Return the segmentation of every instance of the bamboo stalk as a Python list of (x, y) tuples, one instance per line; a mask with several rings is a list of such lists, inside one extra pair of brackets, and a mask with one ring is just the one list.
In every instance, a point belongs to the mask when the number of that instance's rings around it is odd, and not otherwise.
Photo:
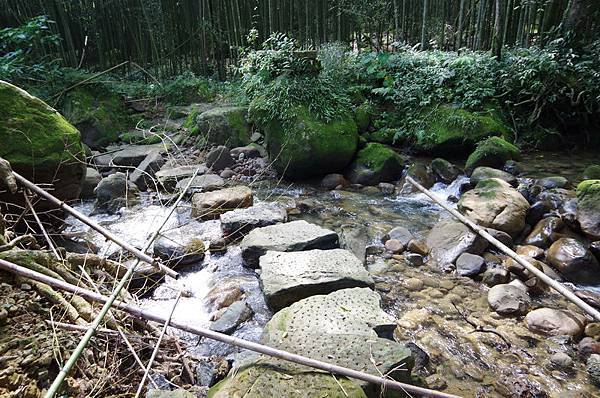
[(25, 200), (37, 223), (42, 232), (44, 237), (50, 248), (57, 260), (62, 260), (57, 250), (51, 240), (48, 234), (36, 212), (28, 196), (27, 192), (23, 192)]
[[(169, 324), (173, 327), (199, 336), (288, 361), (343, 376), (361, 380), (379, 385), (383, 388), (388, 388), (432, 398), (460, 398), (458, 396), (415, 386), (399, 382), (310, 358), (224, 334), (207, 329), (194, 326), (173, 319)], [(81, 287), (73, 285), (7, 261), (0, 259), (0, 269), (73, 293), (90, 300), (107, 303), (110, 298)], [(136, 317), (155, 322), (165, 323), (167, 318), (134, 305), (115, 300), (113, 306)]]
[(572, 291), (562, 284), (556, 281), (534, 266), (528, 261), (488, 233), (487, 231), (465, 216), (441, 201), (437, 198), (427, 189), (410, 177), (406, 176), (406, 180), (413, 185), (436, 203), (449, 212), (460, 221), (471, 228), (475, 232), (487, 240), (525, 268), (545, 283), (596, 320), (600, 322), (600, 312), (575, 295)]
[(90, 218), (81, 213), (36, 185), (15, 172), (12, 173), (18, 181), (27, 188), (33, 191), (55, 205), (92, 228), (108, 239), (130, 252), (140, 260), (148, 263), (156, 267), (162, 272), (176, 279), (179, 277), (179, 273), (165, 266), (157, 260), (118, 237), (106, 229)]
[(156, 343), (150, 359), (147, 366), (143, 377), (139, 385), (136, 393), (135, 398), (139, 398), (142, 390), (145, 384), (146, 378), (148, 378), (153, 363), (159, 350), (160, 345), (164, 336), (166, 332), (176, 307), (181, 297), (181, 291), (179, 291), (174, 303), (166, 320), (164, 323), (162, 330)]
[(119, 64), (112, 67), (101, 72), (95, 74), (73, 85), (68, 87), (60, 92), (51, 97), (53, 98), (58, 97), (77, 87), (86, 83), (113, 70), (114, 70), (128, 63), (130, 61), (124, 61)]
[[(130, 280), (136, 268), (140, 262), (140, 258), (128, 269), (117, 285), (108, 299), (75, 349), (56, 377), (44, 396), (46, 398), (53, 398), (57, 393), (64, 380), (89, 342), (102, 321), (119, 295), (121, 291)], [(195, 177), (197, 176), (199, 169), (196, 169), (192, 177), (173, 205), (163, 221), (146, 244), (144, 248), (144, 252), (150, 248), (162, 229), (176, 209), (179, 204), (189, 189)]]

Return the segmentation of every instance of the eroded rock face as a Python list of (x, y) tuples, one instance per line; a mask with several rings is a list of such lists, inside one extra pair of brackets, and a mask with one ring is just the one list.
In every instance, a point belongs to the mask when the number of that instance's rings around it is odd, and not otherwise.
[(516, 236), (522, 231), (525, 226), (525, 218), (530, 205), (522, 195), (503, 180), (493, 178), (479, 182), (474, 189), (465, 193), (461, 198), (458, 204), (458, 210), (482, 226), (496, 229), (507, 233), (512, 236)]
[(221, 214), (220, 218), (221, 224), (224, 234), (228, 236), (239, 237), (246, 235), (253, 229), (281, 223), (287, 221), (287, 211), (282, 207), (273, 203), (262, 203), (243, 209), (237, 209)]
[(197, 193), (192, 196), (192, 216), (198, 218), (206, 220), (218, 218), (222, 214), (237, 209), (250, 207), (253, 203), (253, 197), (252, 190), (245, 186), (238, 186), (205, 193)]
[(528, 313), (525, 319), (525, 323), (528, 329), (533, 332), (551, 336), (567, 335), (575, 337), (581, 335), (585, 326), (585, 317), (567, 310), (560, 310), (548, 308), (539, 308)]
[(492, 287), (488, 292), (488, 303), (493, 310), (502, 315), (521, 315), (527, 312), (531, 304), (531, 300), (526, 291), (518, 287), (507, 284), (499, 284)]
[(571, 238), (561, 238), (552, 244), (548, 250), (546, 258), (549, 264), (553, 266), (557, 271), (569, 281), (576, 283), (582, 283), (591, 284), (600, 282), (600, 266), (592, 253), (586, 247), (583, 243)]
[(339, 238), (337, 233), (302, 220), (279, 224), (255, 229), (245, 236), (240, 245), (245, 265), (252, 268), (258, 267), (258, 259), (268, 251), (277, 251), (286, 252), (316, 249), (333, 249), (339, 247)]
[(105, 212), (111, 214), (115, 213), (121, 208), (127, 206), (133, 206), (139, 202), (138, 196), (139, 191), (135, 185), (129, 181), (127, 177), (124, 173), (118, 172), (107, 177), (101, 180), (95, 190), (96, 197), (96, 201), (94, 205), (94, 213), (98, 213)]
[(488, 245), (486, 240), (473, 232), (466, 226), (458, 221), (448, 220), (444, 220), (435, 225), (428, 235), (426, 242), (427, 246), (431, 249), (430, 256), (441, 266), (454, 263), (457, 258), (463, 253), (481, 254)]
[(351, 252), (341, 249), (333, 249), (331, 250), (314, 250), (298, 252), (280, 252), (268, 251), (264, 256), (260, 257), (261, 280), (267, 303), (271, 309), (278, 310), (302, 299), (318, 294), (327, 294), (340, 289), (355, 287), (374, 287), (374, 282), (360, 260)]

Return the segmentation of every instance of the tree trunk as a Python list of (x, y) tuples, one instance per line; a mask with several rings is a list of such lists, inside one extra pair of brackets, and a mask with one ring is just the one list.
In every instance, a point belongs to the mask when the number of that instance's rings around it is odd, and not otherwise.
[(428, 7), (428, 0), (423, 0), (422, 26), (421, 31), (421, 48), (422, 50), (426, 50), (428, 46), (427, 45), (427, 29)]
[(458, 10), (458, 30), (456, 40), (456, 50), (459, 52), (462, 46), (462, 39), (464, 26), (465, 14), (465, 1), (467, 0), (460, 0), (460, 6)]
[(494, 25), (493, 48), (493, 52), (492, 50), (493, 55), (497, 57), (497, 59), (501, 59), (502, 53), (502, 45), (503, 47), (502, 34), (502, 0), (495, 0), (495, 21)]

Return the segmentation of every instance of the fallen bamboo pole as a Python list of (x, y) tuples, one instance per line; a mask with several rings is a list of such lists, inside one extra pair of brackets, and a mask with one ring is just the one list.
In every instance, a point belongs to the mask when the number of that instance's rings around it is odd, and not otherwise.
[(407, 175), (406, 180), (431, 199), (450, 213), (460, 221), (468, 226), (475, 232), (491, 243), (521, 265), (557, 292), (573, 303), (597, 321), (600, 321), (600, 312), (575, 295), (572, 291), (561, 283), (553, 279), (540, 270), (535, 267), (528, 261), (491, 235), (484, 229), (465, 216), (441, 201), (437, 198), (427, 189)]
[[(57, 375), (44, 396), (46, 398), (54, 398), (71, 369), (74, 367), (80, 355), (81, 355), (97, 329), (124, 287), (129, 282), (141, 260), (139, 258), (127, 271), (121, 279), (82, 338), (73, 352)], [(196, 169), (188, 183), (172, 206), (160, 225), (155, 231), (144, 247), (142, 253), (150, 249), (153, 243), (157, 238), (171, 216), (175, 211), (189, 189), (200, 168)]]
[(126, 242), (103, 227), (93, 220), (73, 208), (15, 172), (12, 172), (16, 179), (27, 188), (49, 201), (98, 232), (108, 239), (130, 252), (142, 261), (146, 262), (156, 267), (162, 272), (176, 279), (179, 277), (179, 273), (167, 267), (157, 260), (149, 255)]
[[(295, 354), (285, 351), (213, 331), (205, 328), (196, 327), (176, 320), (171, 320), (170, 326), (199, 336), (288, 361), (322, 370), (331, 373), (376, 384), (386, 388), (403, 391), (425, 397), (438, 398), (461, 398), (455, 395), (427, 389), (403, 383), (336, 365)], [(90, 300), (104, 303), (108, 302), (109, 298), (89, 290), (43, 274), (4, 260), (0, 259), (0, 269), (9, 272), (19, 275), (80, 296)], [(136, 317), (163, 324), (167, 321), (167, 317), (143, 309), (137, 306), (119, 301), (114, 301), (112, 306)]]

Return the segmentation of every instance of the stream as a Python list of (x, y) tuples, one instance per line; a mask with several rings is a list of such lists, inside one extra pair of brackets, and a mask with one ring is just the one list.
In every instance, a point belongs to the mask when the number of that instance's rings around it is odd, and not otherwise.
[[(443, 391), (467, 397), (503, 396), (544, 397), (589, 396), (576, 393), (596, 394), (595, 389), (588, 383), (584, 363), (576, 360), (574, 370), (568, 373), (548, 366), (550, 354), (567, 351), (575, 359), (574, 346), (561, 338), (548, 338), (530, 333), (520, 319), (499, 316), (489, 309), (486, 298), (487, 287), (481, 282), (443, 272), (430, 266), (412, 267), (383, 255), (382, 236), (394, 226), (404, 226), (419, 238), (424, 238), (435, 222), (450, 216), (422, 194), (385, 196), (373, 188), (359, 191), (326, 191), (313, 184), (277, 185), (275, 181), (263, 181), (252, 185), (256, 202), (273, 201), (297, 210), (290, 213), (290, 220), (303, 219), (340, 233), (351, 230), (367, 244), (367, 267), (376, 282), (375, 288), (381, 295), (384, 310), (397, 319), (399, 326), (395, 334), (397, 341), (414, 343), (425, 352), (418, 359), (414, 373), (441, 387), (447, 385)], [(203, 263), (179, 267), (181, 277), (177, 280), (168, 277), (148, 296), (139, 301), (143, 307), (167, 316), (180, 289), (188, 292), (179, 300), (173, 318), (200, 327), (209, 327), (213, 310), (206, 304), (206, 297), (215, 286), (232, 281), (242, 286), (248, 304), (254, 312), (253, 317), (234, 332), (234, 336), (258, 342), (263, 328), (272, 315), (265, 303), (256, 271), (243, 267), (240, 248), (233, 244), (222, 254), (207, 253)], [(159, 225), (170, 209), (161, 205), (156, 193), (143, 194), (141, 204), (123, 211), (120, 216), (99, 214), (91, 217), (114, 232), (140, 248)], [(577, 183), (585, 166), (597, 160), (593, 154), (564, 154), (541, 153), (524, 156), (524, 177), (543, 177), (549, 175), (562, 175)], [(187, 225), (197, 237), (207, 242), (221, 234), (219, 220), (200, 222), (191, 218), (191, 203), (185, 200), (165, 226), (164, 231)], [(214, 355), (232, 359), (239, 355), (239, 350), (217, 342), (201, 341), (195, 336), (174, 330), (187, 343), (189, 355), (199, 358)], [(75, 233), (98, 246), (100, 254), (109, 255), (118, 253), (118, 247), (73, 218), (69, 218), (67, 232)], [(456, 303), (469, 319), (496, 329), (510, 341), (511, 347), (491, 333), (472, 333), (473, 329), (457, 312), (452, 303)], [(459, 195), (459, 186), (468, 178), (463, 176), (448, 186), (438, 182), (431, 190), (442, 199)], [(534, 306), (573, 307), (556, 294), (549, 293), (534, 299)], [(91, 214), (92, 202), (83, 202), (73, 207), (85, 214)], [(411, 285), (407, 281), (415, 279), (423, 282)]]

